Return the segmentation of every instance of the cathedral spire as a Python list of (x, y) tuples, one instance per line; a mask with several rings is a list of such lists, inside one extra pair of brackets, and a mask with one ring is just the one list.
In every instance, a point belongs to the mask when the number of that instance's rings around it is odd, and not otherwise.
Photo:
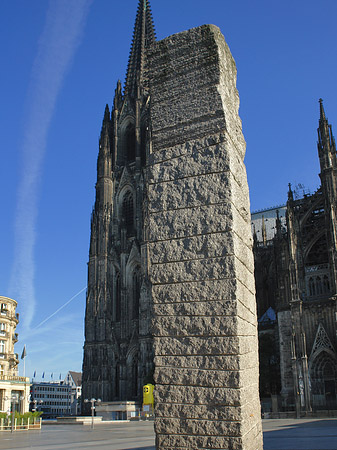
[(104, 154), (109, 151), (110, 151), (110, 126), (111, 128), (110, 112), (108, 104), (107, 104), (105, 108), (105, 110), (102, 125), (100, 140), (99, 151), (99, 157), (102, 153)]
[(149, 0), (139, 0), (138, 10), (135, 22), (134, 30), (129, 59), (125, 85), (125, 94), (136, 98), (138, 85), (143, 81), (144, 71), (144, 61), (146, 49), (156, 40), (154, 26), (151, 11)]
[(325, 121), (326, 119), (323, 103), (323, 99), (321, 98), (319, 99), (320, 109), (320, 121)]
[(332, 168), (337, 169), (336, 152), (336, 146), (334, 137), (332, 132), (332, 128), (329, 124), (327, 119), (325, 113), (323, 105), (323, 100), (319, 98), (320, 108), (320, 115), (318, 131), (318, 151), (320, 160), (321, 170), (321, 174), (327, 169)]

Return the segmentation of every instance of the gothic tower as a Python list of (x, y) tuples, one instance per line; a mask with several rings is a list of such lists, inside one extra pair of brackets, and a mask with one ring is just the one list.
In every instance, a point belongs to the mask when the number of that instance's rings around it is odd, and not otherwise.
[(152, 340), (149, 327), (151, 314), (149, 297), (150, 293), (146, 270), (146, 252), (143, 233), (143, 206), (145, 199), (144, 173), (149, 147), (149, 100), (146, 73), (146, 49), (156, 40), (149, 0), (139, 0), (125, 84), (123, 93), (120, 81), (118, 81), (111, 114), (107, 104), (105, 110), (99, 144), (97, 168), (96, 198), (91, 220), (91, 233), (88, 270), (88, 282), (85, 321), (85, 338), (83, 368), (83, 398), (99, 398), (103, 401), (126, 400), (136, 400), (141, 398), (142, 384), (151, 378), (153, 362)]

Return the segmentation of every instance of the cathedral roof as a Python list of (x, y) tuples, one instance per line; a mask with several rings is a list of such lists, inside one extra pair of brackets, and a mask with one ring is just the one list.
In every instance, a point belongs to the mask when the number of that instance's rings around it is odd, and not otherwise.
[(125, 94), (134, 97), (137, 95), (137, 89), (138, 81), (143, 81), (145, 52), (148, 47), (155, 42), (156, 38), (149, 0), (139, 0), (138, 10), (135, 22), (134, 30), (130, 53), (126, 78), (125, 85)]

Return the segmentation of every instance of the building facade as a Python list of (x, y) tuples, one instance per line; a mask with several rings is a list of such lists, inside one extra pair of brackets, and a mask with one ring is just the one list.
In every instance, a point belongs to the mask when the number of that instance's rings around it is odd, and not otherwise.
[(16, 332), (16, 327), (19, 322), (19, 315), (16, 311), (17, 303), (15, 300), (6, 297), (0, 296), (0, 411), (7, 412), (11, 410), (13, 406), (17, 411), (24, 412), (28, 411), (29, 397), (29, 378), (18, 376), (18, 368), (19, 360), (18, 355), (14, 351), (14, 345), (18, 340), (18, 335)]
[(82, 373), (80, 372), (69, 371), (66, 376), (63, 383), (71, 386), (71, 414), (76, 416), (81, 414), (81, 405), (82, 383)]
[(277, 317), (275, 324), (278, 333), (282, 406), (285, 409), (296, 409), (299, 413), (319, 409), (337, 409), (337, 352), (336, 328), (337, 312), (336, 308), (337, 260), (336, 210), (337, 206), (337, 165), (335, 140), (320, 99), (320, 115), (318, 131), (318, 153), (320, 164), (320, 175), (321, 185), (315, 193), (310, 195), (304, 192), (300, 195), (289, 186), (287, 205), (251, 215), (254, 238), (255, 274), (258, 311), (260, 318), (270, 308), (276, 311)]
[(88, 282), (85, 321), (85, 338), (83, 368), (83, 398), (99, 398), (103, 401), (141, 400), (143, 384), (151, 380), (153, 369), (153, 349), (150, 328), (151, 307), (146, 269), (146, 251), (144, 243), (144, 204), (146, 197), (144, 178), (146, 162), (149, 149), (149, 99), (146, 75), (146, 50), (156, 39), (149, 1), (140, 0), (139, 3), (124, 90), (118, 81), (111, 113), (107, 104), (105, 110), (100, 138), (97, 165), (96, 199), (92, 214), (88, 272)]
[(57, 382), (34, 382), (31, 384), (30, 395), (30, 409), (32, 410), (43, 411), (43, 418), (55, 418), (61, 416), (67, 416), (71, 415), (72, 393), (72, 388), (70, 384), (66, 384), (62, 381)]

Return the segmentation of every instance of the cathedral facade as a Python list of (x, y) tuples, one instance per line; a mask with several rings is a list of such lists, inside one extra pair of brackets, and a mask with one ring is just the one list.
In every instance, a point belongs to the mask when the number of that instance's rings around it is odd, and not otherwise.
[(337, 205), (337, 166), (335, 141), (323, 107), (320, 99), (320, 115), (318, 131), (318, 150), (321, 185), (315, 193), (298, 195), (289, 184), (288, 199), (286, 205), (252, 215), (254, 242), (256, 293), (260, 321), (260, 345), (266, 335), (266, 319), (271, 310), (276, 312), (274, 323), (277, 333), (276, 337), (280, 368), (282, 408), (286, 410), (296, 409), (297, 413), (320, 409), (336, 409), (337, 377), (336, 303), (337, 261), (336, 209)]
[(106, 105), (101, 131), (97, 164), (96, 198), (91, 220), (91, 233), (88, 268), (88, 282), (85, 321), (85, 338), (83, 368), (83, 398), (99, 398), (103, 401), (141, 400), (143, 382), (151, 381), (153, 369), (153, 348), (150, 330), (151, 304), (149, 300), (149, 287), (146, 271), (146, 251), (143, 233), (144, 217), (143, 213), (146, 196), (144, 179), (149, 143), (149, 99), (146, 76), (146, 49), (156, 40), (149, 0), (139, 1), (124, 90), (118, 80), (112, 110)]

